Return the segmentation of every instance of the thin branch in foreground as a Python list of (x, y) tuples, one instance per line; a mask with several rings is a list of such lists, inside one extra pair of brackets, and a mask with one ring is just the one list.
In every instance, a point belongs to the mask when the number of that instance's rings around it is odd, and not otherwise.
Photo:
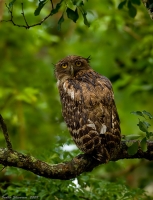
[(27, 27), (29, 30), (29, 26), (25, 17), (23, 6), (23, 3), (21, 3), (22, 10), (21, 14), (22, 14)]
[(3, 134), (5, 139), (8, 150), (13, 151), (12, 144), (11, 144), (8, 132), (7, 127), (3, 119), (2, 115), (0, 115), (0, 125), (2, 129)]
[(3, 167), (0, 171), (1, 173), (6, 167), (7, 166), (3, 166)]
[[(31, 25), (28, 24), (26, 20), (25, 13), (24, 15), (23, 3), (21, 3), (22, 5), (22, 11), (21, 13), (23, 17), (26, 24), (27, 25), (23, 25), (15, 23), (13, 19), (13, 4), (11, 8), (6, 4), (5, 4), (7, 8), (9, 13), (10, 13), (10, 19), (8, 20), (1, 20), (0, 22), (11, 22), (14, 26), (21, 27), (28, 29), (32, 27), (40, 25), (45, 21), (51, 16), (54, 14), (51, 12), (39, 22)], [(52, 0), (49, 1), (51, 1), (52, 9), (53, 10), (54, 8)]]
[[(0, 22), (10, 22), (15, 26), (19, 27), (23, 27), (27, 29), (31, 27), (24, 25), (16, 24), (13, 19), (13, 4), (11, 8), (6, 4), (5, 4), (7, 8), (9, 13), (10, 13), (10, 19), (8, 20), (1, 20)], [(22, 14), (22, 13), (21, 12), (21, 14)]]
[(54, 8), (53, 2), (54, 1), (50, 0), (52, 7), (52, 11)]

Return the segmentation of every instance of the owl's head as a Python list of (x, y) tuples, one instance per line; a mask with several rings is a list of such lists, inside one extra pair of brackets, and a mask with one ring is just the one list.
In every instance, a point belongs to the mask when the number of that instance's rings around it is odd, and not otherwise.
[(55, 74), (57, 79), (59, 80), (63, 79), (67, 79), (75, 77), (79, 71), (80, 72), (82, 70), (86, 70), (90, 69), (89, 63), (90, 57), (86, 58), (84, 58), (80, 56), (70, 55), (72, 56), (68, 56), (58, 62), (55, 66)]

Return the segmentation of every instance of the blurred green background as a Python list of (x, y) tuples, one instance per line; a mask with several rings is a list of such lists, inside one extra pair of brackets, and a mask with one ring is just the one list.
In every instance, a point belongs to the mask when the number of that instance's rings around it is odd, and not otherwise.
[[(73, 9), (75, 8), (70, 0), (62, 3), (60, 11), (48, 19), (42, 25), (28, 29), (16, 27), (10, 22), (0, 22), (0, 111), (8, 127), (12, 143), (15, 150), (32, 155), (39, 159), (52, 163), (57, 163), (69, 160), (81, 152), (77, 149), (69, 151), (62, 146), (74, 144), (63, 120), (61, 112), (61, 106), (54, 73), (54, 64), (67, 55), (79, 55), (85, 57), (91, 56), (91, 65), (93, 69), (103, 75), (107, 76), (111, 81), (113, 85), (115, 95), (115, 99), (121, 122), (122, 135), (137, 134), (141, 134), (137, 126), (138, 118), (130, 113), (139, 109), (140, 111), (145, 110), (153, 114), (153, 22), (150, 18), (144, 6), (135, 4), (138, 1), (131, 1), (137, 10), (137, 14), (135, 18), (130, 17), (127, 7), (118, 10), (119, 0), (85, 1), (85, 8), (87, 12), (87, 18), (90, 23), (90, 27), (85, 26), (81, 14), (76, 24), (65, 16), (60, 31), (58, 27), (58, 22), (64, 10), (66, 5)], [(91, 172), (80, 175), (77, 179), (68, 181), (52, 180), (46, 179), (20, 169), (8, 167), (0, 173), (0, 191), (2, 196), (21, 196), (30, 198), (30, 196), (37, 196), (41, 199), (94, 199), (153, 199), (153, 162), (135, 159), (136, 160), (122, 160), (97, 167)], [(29, 25), (38, 22), (49, 13), (51, 6), (48, 2), (42, 10), (40, 16), (34, 16), (34, 12), (39, 2), (34, 0), (24, 2), (24, 12)], [(25, 24), (21, 12), (21, 6), (20, 2), (15, 2), (13, 13), (15, 22), (21, 24)], [(9, 19), (9, 14), (7, 8), (3, 4), (3, 19)], [(0, 146), (5, 148), (5, 142), (2, 132), (0, 135)], [(56, 5), (59, 1), (56, 0), (52, 2)], [(144, 190), (148, 192), (149, 197), (145, 194)]]

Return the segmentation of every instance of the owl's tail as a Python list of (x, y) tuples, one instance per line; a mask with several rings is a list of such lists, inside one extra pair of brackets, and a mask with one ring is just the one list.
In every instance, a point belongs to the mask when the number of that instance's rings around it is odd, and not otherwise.
[(98, 146), (100, 147), (96, 149), (94, 153), (93, 151), (93, 157), (97, 160), (102, 163), (108, 163), (110, 159), (110, 155), (106, 147), (102, 145), (103, 146)]

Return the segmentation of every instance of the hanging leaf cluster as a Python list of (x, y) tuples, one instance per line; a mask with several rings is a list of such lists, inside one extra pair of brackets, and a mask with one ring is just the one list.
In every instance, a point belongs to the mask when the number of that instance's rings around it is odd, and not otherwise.
[(129, 146), (128, 151), (129, 155), (134, 155), (138, 150), (139, 146), (139, 144), (141, 148), (143, 151), (147, 151), (147, 145), (146, 141), (151, 139), (153, 136), (153, 132), (151, 132), (148, 130), (151, 125), (147, 120), (148, 117), (150, 121), (153, 117), (152, 114), (151, 114), (148, 112), (144, 110), (145, 111), (134, 111), (130, 113), (138, 116), (142, 118), (143, 119), (140, 119), (138, 118), (139, 121), (137, 125), (139, 128), (143, 133), (144, 134), (138, 135), (130, 135), (125, 138), (128, 139), (141, 139), (141, 140), (140, 144), (139, 143), (138, 141), (133, 142), (131, 143), (132, 142), (127, 142), (128, 148)]
[(124, 9), (122, 8), (127, 7), (128, 8), (128, 12), (131, 17), (134, 18), (135, 17), (137, 13), (137, 9), (136, 6), (138, 6), (142, 3), (141, 2), (140, 0), (126, 0), (122, 1), (118, 6), (118, 9)]
[(62, 14), (57, 23), (58, 25), (58, 29), (62, 29), (61, 28), (62, 23), (65, 21), (65, 15), (69, 20), (70, 18), (75, 24), (81, 15), (85, 25), (89, 27), (90, 25), (90, 24), (87, 18), (87, 12), (85, 9), (85, 0), (77, 0), (79, 1), (74, 0), (70, 0), (66, 1), (67, 0), (61, 0), (55, 5), (54, 1), (52, 0), (38, 0), (38, 5), (35, 10), (34, 12), (34, 16), (39, 16), (43, 8), (47, 5), (49, 5), (50, 8), (51, 6), (50, 13), (39, 22), (31, 25), (29, 25), (25, 15), (24, 12), (24, 3), (20, 3), (22, 4), (21, 10), (22, 8), (22, 15), (26, 24), (27, 25), (21, 25), (14, 22), (13, 17), (13, 7), (15, 7), (18, 2), (15, 0), (11, 0), (8, 5), (6, 3), (6, 6), (10, 14), (11, 19), (7, 21), (11, 21), (15, 26), (21, 27), (28, 28), (28, 29), (34, 26), (40, 25), (47, 19), (51, 16), (57, 13), (62, 13)]
[[(84, 24), (89, 27), (90, 25), (88, 21), (86, 15), (87, 17), (87, 13), (84, 8), (84, 2), (81, 0), (82, 1), (71, 0), (71, 2), (75, 8), (76, 9), (72, 9), (72, 8), (68, 6), (66, 2), (63, 1), (65, 0), (62, 0), (58, 3), (57, 3), (56, 7), (51, 10), (51, 15), (53, 15), (57, 13), (62, 6), (62, 2), (65, 6), (64, 11), (61, 16), (58, 22), (58, 29), (61, 29), (61, 26), (64, 21), (65, 14), (66, 12), (67, 17), (75, 23), (76, 23), (79, 18), (79, 14), (81, 14), (84, 20)], [(38, 7), (36, 9), (34, 13), (35, 16), (38, 16), (40, 13), (42, 9), (48, 1), (49, 0), (41, 0), (43, 1), (39, 1)]]

